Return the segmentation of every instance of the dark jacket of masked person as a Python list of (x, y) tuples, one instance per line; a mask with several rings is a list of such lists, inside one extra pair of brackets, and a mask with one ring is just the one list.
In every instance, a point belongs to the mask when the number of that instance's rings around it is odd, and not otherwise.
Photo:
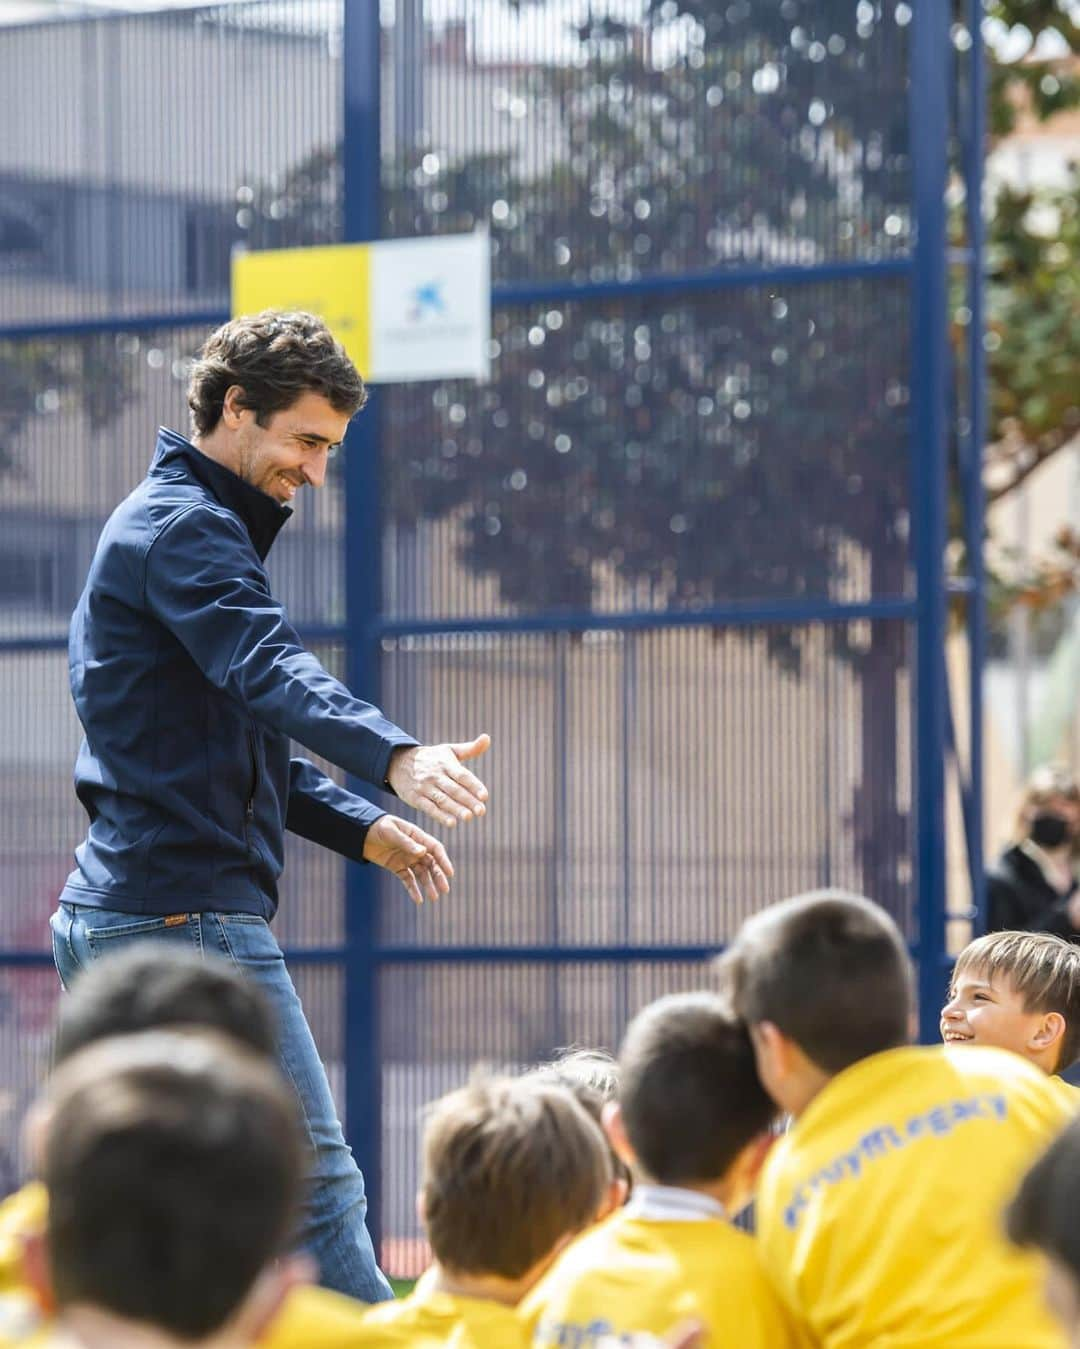
[(1068, 889), (1063, 892), (1048, 879), (1040, 860), (1041, 848), (1059, 847), (1067, 837), (1068, 826), (1066, 821), (1054, 813), (1043, 813), (1035, 816), (1031, 824), (1029, 838), (1007, 849), (987, 875), (987, 931), (1018, 930), (1046, 932), (1074, 941), (1080, 941), (1080, 933), (1073, 926), (1068, 915), (1068, 906), (1078, 887), (1075, 877)]

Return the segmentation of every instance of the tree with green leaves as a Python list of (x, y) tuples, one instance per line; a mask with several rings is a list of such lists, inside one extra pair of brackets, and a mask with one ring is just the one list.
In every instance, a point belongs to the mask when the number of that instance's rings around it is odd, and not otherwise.
[[(1001, 185), (988, 206), (987, 291), (989, 394), (989, 440), (984, 459), (988, 503), (999, 501), (1023, 485), (1033, 472), (1075, 440), (1080, 428), (1080, 162), (1071, 164), (1065, 185)], [(1022, 115), (1046, 121), (1061, 112), (1080, 107), (1080, 7), (1075, 0), (986, 0), (987, 17), (1001, 28), (986, 50), (991, 65), (989, 123), (992, 146), (1014, 131)], [(1050, 550), (1029, 567), (995, 566), (991, 579), (999, 609), (1020, 598), (1037, 607), (1053, 606), (1080, 587), (1080, 536), (1064, 521)]]

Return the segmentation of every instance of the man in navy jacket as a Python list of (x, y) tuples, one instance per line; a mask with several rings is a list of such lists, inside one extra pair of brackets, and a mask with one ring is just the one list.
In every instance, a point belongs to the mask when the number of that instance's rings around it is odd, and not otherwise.
[(323, 1284), (372, 1302), (390, 1295), (366, 1231), (363, 1180), (342, 1135), (326, 1076), (269, 921), (276, 911), (285, 828), (353, 859), (374, 862), (396, 873), (415, 903), (447, 893), (453, 869), (442, 845), (423, 830), (344, 789), (307, 759), (290, 757), (291, 739), (448, 826), (485, 814), (487, 790), (464, 764), (488, 749), (487, 735), (464, 744), (422, 746), (334, 678), (304, 646), (272, 592), (263, 562), (300, 486), (322, 486), (328, 461), (366, 397), (360, 375), (324, 325), (310, 315), (268, 312), (231, 321), (210, 336), (191, 372), (192, 440), (162, 428), (148, 476), (112, 514), (101, 536), (72, 624), (69, 645), (71, 689), (86, 736), (75, 769), (76, 791), (91, 820), (52, 922), (54, 954), (65, 985), (89, 962), (136, 939), (165, 940), (226, 955), (262, 984), (279, 1016), (282, 1064), (299, 1095), (314, 1157), (302, 1240), (319, 1260)]

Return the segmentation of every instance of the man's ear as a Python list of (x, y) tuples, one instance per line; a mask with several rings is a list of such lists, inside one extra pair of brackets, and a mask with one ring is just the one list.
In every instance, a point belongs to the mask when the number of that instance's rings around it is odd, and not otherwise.
[(250, 414), (251, 410), (243, 406), (244, 388), (239, 385), (231, 385), (226, 391), (223, 399), (221, 420), (226, 429), (234, 431), (243, 425), (246, 416)]
[(623, 1163), (632, 1170), (636, 1161), (636, 1157), (627, 1135), (621, 1107), (617, 1101), (612, 1100), (605, 1103), (602, 1109), (601, 1120), (604, 1131), (612, 1148)]

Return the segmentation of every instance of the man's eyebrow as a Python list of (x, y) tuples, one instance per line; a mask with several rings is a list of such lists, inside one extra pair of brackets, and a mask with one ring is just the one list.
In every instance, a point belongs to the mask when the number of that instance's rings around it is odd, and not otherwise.
[(318, 432), (301, 429), (295, 429), (291, 432), (295, 437), (316, 441), (320, 443), (329, 445), (342, 443), (339, 441), (334, 441), (330, 438)]

